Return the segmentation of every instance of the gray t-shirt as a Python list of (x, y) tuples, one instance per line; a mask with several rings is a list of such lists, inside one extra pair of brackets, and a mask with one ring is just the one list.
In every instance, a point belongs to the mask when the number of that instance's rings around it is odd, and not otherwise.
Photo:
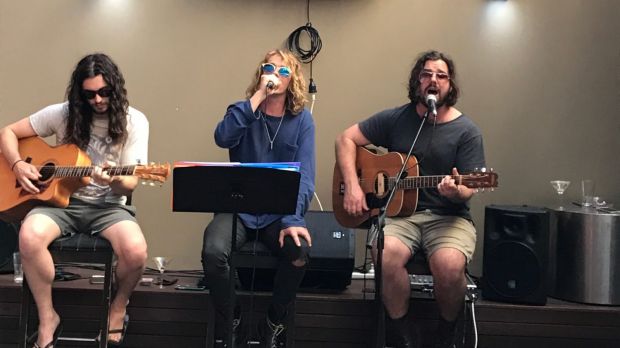
[[(470, 172), (477, 168), (485, 167), (485, 163), (482, 136), (480, 131), (470, 118), (463, 114), (454, 120), (434, 126), (431, 122), (427, 122), (422, 129), (413, 152), (419, 163), (419, 176), (436, 175), (450, 175), (455, 166), (461, 175)], [(391, 152), (400, 152), (406, 154), (409, 150), (422, 121), (413, 104), (409, 103), (399, 107), (382, 111), (361, 122), (359, 126), (362, 133), (372, 144), (386, 148)], [(443, 215), (456, 215), (471, 219), (468, 202), (462, 203), (454, 203), (439, 194), (437, 188), (419, 189), (417, 211), (429, 209), (435, 213)]]
[[(136, 109), (129, 106), (127, 116), (127, 124), (128, 136), (124, 144), (114, 144), (108, 134), (108, 115), (99, 116), (93, 114), (93, 123), (91, 127), (91, 137), (86, 151), (91, 160), (93, 165), (103, 166), (108, 160), (119, 166), (131, 165), (139, 163), (146, 164), (148, 151), (149, 124), (144, 114)], [(56, 143), (61, 144), (65, 136), (66, 122), (68, 115), (68, 102), (48, 106), (30, 116), (29, 120), (35, 132), (41, 137), (56, 136)], [(93, 203), (125, 203), (125, 197), (114, 193), (109, 186), (103, 186), (92, 183), (75, 191), (72, 196)]]

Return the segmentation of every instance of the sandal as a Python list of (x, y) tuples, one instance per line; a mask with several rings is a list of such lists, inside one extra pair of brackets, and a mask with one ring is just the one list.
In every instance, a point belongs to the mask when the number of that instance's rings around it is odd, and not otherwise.
[(36, 343), (36, 339), (38, 336), (38, 331), (34, 333), (31, 337), (28, 338), (28, 342), (34, 340), (33, 348), (50, 348), (55, 346), (58, 339), (63, 330), (63, 325), (62, 320), (61, 320), (56, 328), (54, 332), (52, 341), (42, 347), (37, 344), (39, 343)]
[(121, 337), (118, 341), (114, 340), (108, 338), (108, 345), (110, 346), (117, 347), (121, 345), (125, 337), (126, 332), (127, 330), (129, 319), (129, 315), (125, 314), (123, 322), (123, 325), (121, 329), (113, 329), (108, 331), (108, 335), (117, 333), (121, 333)]

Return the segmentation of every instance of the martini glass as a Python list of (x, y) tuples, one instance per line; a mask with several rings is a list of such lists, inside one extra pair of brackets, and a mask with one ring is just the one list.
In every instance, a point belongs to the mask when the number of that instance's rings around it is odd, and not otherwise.
[(153, 260), (156, 266), (160, 273), (160, 275), (157, 280), (160, 289), (163, 288), (163, 277), (165, 270), (165, 269), (170, 262), (171, 262), (172, 258), (166, 257), (153, 257)]
[(562, 180), (552, 180), (554, 181), (550, 181), (550, 183), (558, 195), (559, 207), (560, 210), (564, 209), (563, 208), (563, 196), (565, 191), (568, 187), (570, 185), (570, 181)]

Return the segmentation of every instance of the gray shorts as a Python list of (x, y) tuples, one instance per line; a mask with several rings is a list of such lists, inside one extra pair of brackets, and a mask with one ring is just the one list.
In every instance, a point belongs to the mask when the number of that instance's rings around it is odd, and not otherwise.
[(424, 212), (420, 211), (408, 217), (387, 218), (384, 230), (385, 236), (392, 236), (397, 238), (407, 246), (413, 254), (420, 250), (424, 250), (428, 258), (437, 250), (441, 248), (453, 248), (462, 252), (469, 263), (472, 259), (476, 244), (476, 232), (473, 222), (462, 217), (441, 215), (434, 214), (429, 211)]
[(128, 220), (138, 223), (135, 217), (135, 207), (113, 203), (99, 204), (93, 204), (79, 199), (71, 198), (68, 207), (64, 208), (41, 206), (32, 209), (27, 215), (41, 214), (49, 217), (59, 226), (62, 236), (73, 235), (77, 233), (88, 233), (94, 235), (99, 233), (118, 222)]

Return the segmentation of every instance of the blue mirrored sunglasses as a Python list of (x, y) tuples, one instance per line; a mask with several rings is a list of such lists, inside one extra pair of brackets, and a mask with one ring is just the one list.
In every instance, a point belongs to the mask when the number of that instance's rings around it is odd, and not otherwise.
[(270, 63), (263, 63), (261, 66), (262, 72), (266, 74), (274, 74), (277, 70), (277, 72), (279, 76), (288, 78), (291, 74), (291, 69), (288, 67), (284, 66), (277, 68), (274, 64)]

